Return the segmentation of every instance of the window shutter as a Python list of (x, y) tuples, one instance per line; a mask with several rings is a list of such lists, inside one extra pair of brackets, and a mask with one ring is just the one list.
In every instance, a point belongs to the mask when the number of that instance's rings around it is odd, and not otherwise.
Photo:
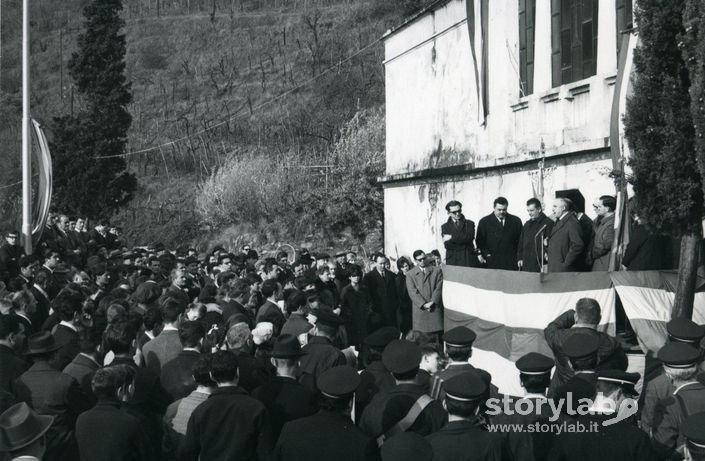
[(622, 39), (622, 35), (624, 31), (633, 27), (633, 4), (632, 0), (616, 0), (616, 18), (617, 50), (617, 54), (619, 55)]
[(562, 33), (561, 26), (561, 4), (562, 0), (551, 0), (551, 44), (552, 54), (551, 58), (552, 70), (552, 86), (556, 87), (561, 85), (561, 72), (562, 66), (561, 51)]

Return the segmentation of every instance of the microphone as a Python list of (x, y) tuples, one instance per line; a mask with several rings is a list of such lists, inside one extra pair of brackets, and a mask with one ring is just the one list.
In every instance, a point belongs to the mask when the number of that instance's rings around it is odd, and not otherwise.
[(535, 235), (534, 239), (535, 238), (537, 237), (541, 234), (542, 234), (547, 227), (547, 224), (544, 224)]

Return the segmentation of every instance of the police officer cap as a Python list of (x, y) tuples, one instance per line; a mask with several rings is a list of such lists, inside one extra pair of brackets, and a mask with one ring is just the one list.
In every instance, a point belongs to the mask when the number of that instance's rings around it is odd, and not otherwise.
[(551, 358), (536, 352), (529, 352), (516, 361), (516, 367), (519, 369), (521, 373), (529, 375), (537, 375), (550, 373), (555, 363)]
[(663, 364), (673, 368), (687, 368), (696, 365), (700, 359), (700, 353), (698, 349), (686, 343), (673, 342), (665, 344), (658, 352), (658, 358)]
[(319, 308), (315, 314), (317, 318), (316, 323), (326, 325), (332, 327), (337, 327), (344, 323), (343, 319), (328, 309), (323, 309)]
[(624, 390), (632, 395), (637, 395), (635, 387), (641, 376), (639, 373), (631, 373), (615, 369), (610, 370), (604, 370), (599, 372), (596, 380), (616, 384), (623, 388)]
[(590, 356), (597, 353), (599, 346), (599, 338), (597, 335), (589, 334), (572, 334), (566, 341), (563, 346), (563, 350), (567, 357), (573, 359), (577, 359)]
[(351, 394), (356, 390), (360, 383), (360, 378), (358, 373), (352, 368), (348, 366), (337, 366), (327, 370), (320, 375), (317, 380), (317, 385), (322, 394), (328, 397), (336, 399), (343, 398)]
[(481, 398), (486, 395), (488, 386), (485, 380), (478, 374), (472, 371), (468, 371), (454, 376), (443, 382), (443, 387), (447, 398), (460, 401), (473, 401)]
[(471, 346), (476, 338), (476, 334), (471, 330), (466, 327), (460, 326), (452, 329), (444, 333), (443, 338), (447, 345), (456, 347)]
[(392, 341), (399, 338), (401, 334), (400, 330), (394, 327), (387, 326), (378, 329), (364, 338), (364, 343), (369, 346), (374, 348), (383, 349)]
[(672, 320), (667, 324), (667, 333), (675, 340), (685, 342), (699, 342), (705, 335), (705, 327), (697, 324), (691, 320), (680, 317)]
[(701, 449), (705, 449), (705, 411), (688, 416), (682, 424), (681, 427), (681, 432), (686, 440), (688, 445)]
[(414, 432), (401, 432), (386, 440), (381, 449), (381, 455), (382, 461), (433, 461), (433, 451), (429, 442), (422, 436)]
[(408, 373), (419, 367), (422, 356), (422, 352), (421, 347), (410, 341), (397, 339), (390, 342), (384, 349), (382, 359), (383, 364), (391, 373), (400, 374)]

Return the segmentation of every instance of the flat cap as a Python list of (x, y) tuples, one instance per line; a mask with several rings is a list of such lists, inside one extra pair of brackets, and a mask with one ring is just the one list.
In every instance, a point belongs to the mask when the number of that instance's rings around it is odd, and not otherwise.
[(433, 461), (433, 452), (432, 447), (428, 441), (422, 436), (414, 432), (402, 432), (387, 439), (381, 449), (381, 457), (382, 461)]
[(346, 251), (337, 251), (334, 256), (337, 258), (340, 257), (345, 257), (347, 253)]
[(577, 333), (570, 336), (565, 342), (563, 346), (563, 350), (567, 357), (573, 359), (577, 359), (590, 356), (597, 353), (599, 346), (599, 336), (592, 334)]
[(473, 331), (466, 327), (460, 326), (452, 329), (444, 333), (443, 338), (447, 345), (452, 346), (460, 347), (465, 346), (471, 346), (475, 340), (477, 335)]
[(392, 341), (400, 338), (401, 333), (399, 329), (390, 326), (386, 326), (376, 330), (364, 338), (364, 344), (374, 348), (383, 349)]
[(598, 372), (597, 380), (600, 381), (616, 384), (632, 395), (637, 395), (635, 387), (641, 376), (639, 373), (630, 373), (625, 371), (614, 369), (604, 370)]
[(680, 430), (687, 442), (687, 444), (701, 449), (705, 449), (705, 411), (688, 416), (682, 424)]
[(554, 360), (542, 354), (534, 352), (530, 352), (521, 357), (517, 360), (515, 365), (519, 369), (521, 373), (529, 375), (537, 375), (550, 373), (555, 364)]
[(705, 335), (705, 326), (698, 325), (691, 320), (681, 317), (670, 320), (667, 325), (667, 333), (675, 340), (683, 342), (700, 342)]
[(659, 351), (657, 355), (659, 360), (664, 364), (672, 368), (687, 368), (696, 365), (700, 360), (700, 351), (691, 345), (685, 343), (674, 342), (665, 344)]
[(382, 359), (383, 365), (392, 373), (399, 374), (403, 374), (411, 372), (415, 369), (419, 368), (422, 355), (422, 351), (420, 347), (411, 341), (405, 340), (397, 339), (390, 342), (384, 349)]
[(317, 385), (322, 394), (328, 397), (336, 399), (343, 398), (351, 394), (356, 390), (360, 383), (360, 377), (356, 370), (348, 366), (337, 366), (327, 370), (320, 375), (317, 380)]
[(460, 401), (473, 401), (484, 397), (488, 389), (487, 382), (479, 374), (472, 371), (468, 371), (454, 376), (443, 382), (443, 387), (447, 398)]
[(331, 310), (323, 308), (323, 309), (319, 308), (315, 314), (317, 318), (316, 323), (326, 325), (333, 327), (337, 327), (343, 324), (344, 320), (338, 315), (332, 312)]

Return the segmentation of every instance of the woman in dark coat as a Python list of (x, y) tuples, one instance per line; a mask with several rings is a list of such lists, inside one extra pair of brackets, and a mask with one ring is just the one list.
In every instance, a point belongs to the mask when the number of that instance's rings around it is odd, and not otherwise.
[(371, 312), (371, 300), (367, 290), (359, 284), (362, 277), (362, 272), (359, 266), (353, 265), (348, 269), (348, 273), (350, 280), (350, 284), (346, 285), (343, 289), (340, 296), (341, 317), (345, 320), (345, 326), (347, 333), (349, 344), (355, 346), (359, 349), (363, 340), (367, 334), (367, 328), (366, 328), (368, 316)]
[(405, 257), (401, 257), (397, 262), (398, 272), (396, 276), (396, 282), (399, 304), (398, 317), (399, 328), (404, 335), (412, 328), (412, 303), (407, 290), (406, 279), (406, 273), (410, 270), (412, 266), (409, 260)]

